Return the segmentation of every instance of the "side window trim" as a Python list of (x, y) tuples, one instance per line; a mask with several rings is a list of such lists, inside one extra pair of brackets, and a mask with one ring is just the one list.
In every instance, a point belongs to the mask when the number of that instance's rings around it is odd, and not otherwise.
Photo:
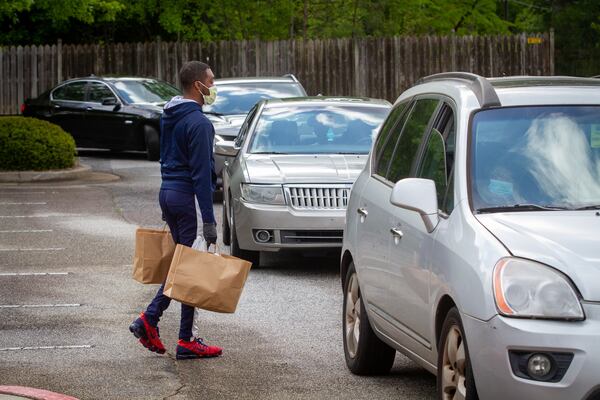
[[(405, 108), (394, 123), (394, 125), (390, 127), (390, 131), (393, 131), (397, 129), (399, 124), (402, 122), (402, 126), (398, 128), (400, 128), (400, 132), (396, 138), (396, 145), (399, 138), (408, 118), (405, 118), (405, 116), (409, 116), (414, 106), (415, 102), (415, 97), (408, 99), (401, 103), (399, 103), (397, 107), (404, 103), (406, 104)], [(379, 175), (377, 172), (377, 167), (379, 160), (379, 156), (375, 150), (376, 148), (376, 141), (373, 145), (373, 154), (371, 158), (371, 176), (385, 183), (387, 182), (384, 176)], [(389, 141), (393, 140), (392, 137), (393, 133), (389, 133), (391, 134), (385, 139), (386, 141), (383, 147), (387, 146)], [(393, 152), (386, 168), (386, 174), (393, 157)], [(379, 134), (383, 133), (380, 130)]]
[(256, 122), (257, 118), (260, 114), (262, 112), (263, 106), (261, 103), (257, 103), (249, 112), (247, 118), (243, 124), (246, 124), (244, 132), (240, 132), (240, 133), (236, 139), (235, 143), (235, 147), (240, 149), (244, 146), (247, 137), (249, 133), (253, 128)]

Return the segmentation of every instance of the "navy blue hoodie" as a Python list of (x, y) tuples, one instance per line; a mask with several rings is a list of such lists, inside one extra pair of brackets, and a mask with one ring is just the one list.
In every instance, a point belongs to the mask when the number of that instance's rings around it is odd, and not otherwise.
[(198, 201), (202, 217), (203, 223), (214, 223), (213, 194), (215, 188), (216, 176), (214, 171), (213, 144), (215, 134), (213, 125), (203, 113), (200, 104), (177, 96), (165, 105), (161, 119), (160, 156), (162, 183), (161, 188), (187, 193), (194, 193)]

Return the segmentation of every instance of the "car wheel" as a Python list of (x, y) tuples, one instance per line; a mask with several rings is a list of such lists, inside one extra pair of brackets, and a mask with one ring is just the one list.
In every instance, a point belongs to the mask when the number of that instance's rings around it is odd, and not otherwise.
[(353, 262), (346, 275), (344, 287), (343, 310), (343, 344), (346, 363), (351, 372), (358, 375), (378, 375), (388, 373), (393, 365), (396, 351), (377, 337), (370, 324), (361, 295), (358, 278)]
[(222, 212), (222, 238), (223, 242), (225, 245), (230, 246), (231, 244), (231, 234), (230, 229), (225, 202), (223, 203)]
[(237, 238), (234, 215), (231, 212), (230, 227), (229, 225), (230, 235), (230, 252), (232, 256), (246, 260), (252, 263), (254, 267), (258, 267), (260, 264), (260, 251), (252, 251), (240, 249)]
[(146, 125), (144, 128), (146, 150), (147, 152), (147, 159), (151, 161), (158, 161), (160, 158), (160, 150), (159, 135), (158, 131), (154, 128), (150, 126)]
[(462, 322), (458, 311), (455, 306), (448, 313), (443, 325), (438, 348), (438, 372), (437, 377), (438, 399), (443, 400), (461, 399), (470, 400), (478, 400), (475, 384)]

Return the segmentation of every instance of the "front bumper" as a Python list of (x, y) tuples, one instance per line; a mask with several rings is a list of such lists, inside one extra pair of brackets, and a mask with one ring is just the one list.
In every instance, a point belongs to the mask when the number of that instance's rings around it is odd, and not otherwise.
[[(343, 231), (345, 222), (345, 210), (296, 210), (288, 206), (278, 206), (249, 203), (241, 199), (234, 202), (234, 210), (236, 234), (240, 248), (247, 250), (260, 251), (277, 251), (281, 249), (327, 248), (341, 248)], [(253, 234), (258, 230), (267, 230), (272, 231), (272, 240), (268, 243), (258, 243)]]
[[(463, 321), (478, 393), (481, 399), (498, 400), (503, 399), (586, 400), (600, 389), (600, 303), (585, 303), (584, 308), (586, 320), (577, 322), (533, 320), (508, 318), (496, 316), (487, 322), (463, 315)], [(563, 378), (559, 382), (553, 383), (541, 382), (517, 377), (513, 372), (509, 359), (509, 350), (542, 352), (573, 353), (573, 359)]]

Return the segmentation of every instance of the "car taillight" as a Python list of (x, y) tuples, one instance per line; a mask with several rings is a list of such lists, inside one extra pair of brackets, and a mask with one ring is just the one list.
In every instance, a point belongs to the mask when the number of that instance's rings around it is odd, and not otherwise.
[(20, 107), (20, 111), (22, 115), (25, 112), (26, 108), (26, 104), (24, 103), (22, 103)]

